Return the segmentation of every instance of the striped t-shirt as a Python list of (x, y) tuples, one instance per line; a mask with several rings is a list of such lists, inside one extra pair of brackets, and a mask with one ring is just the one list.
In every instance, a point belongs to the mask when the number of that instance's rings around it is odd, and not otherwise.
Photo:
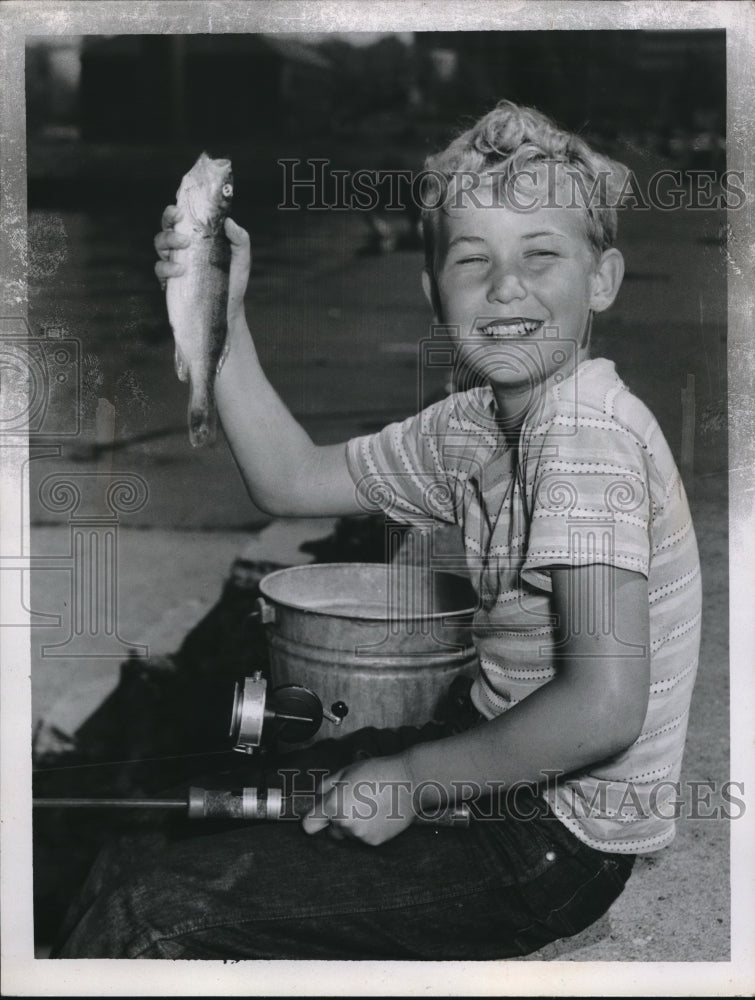
[[(566, 379), (550, 388), (522, 426), (517, 449), (508, 448), (495, 420), (495, 400), (488, 387), (455, 394), (405, 421), (347, 443), (349, 470), (363, 495), (396, 520), (430, 527), (435, 520), (459, 524), (463, 533), (466, 566), (480, 598), (473, 629), (481, 667), (471, 690), (476, 708), (489, 719), (504, 712), (555, 675), (550, 567), (607, 564), (641, 573), (649, 580), (651, 667), (649, 703), (641, 735), (627, 750), (584, 771), (550, 782), (543, 791), (556, 815), (583, 841), (598, 849), (639, 854), (664, 847), (675, 836), (674, 811), (700, 640), (701, 587), (697, 547), (686, 496), (671, 452), (654, 417), (620, 380), (611, 361), (596, 359), (584, 362)], [(431, 556), (431, 570), (459, 569), (442, 556)]]

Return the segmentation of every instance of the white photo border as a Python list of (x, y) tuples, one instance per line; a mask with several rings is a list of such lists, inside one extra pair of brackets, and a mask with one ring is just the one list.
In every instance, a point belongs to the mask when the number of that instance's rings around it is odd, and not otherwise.
[[(0, 61), (4, 76), (0, 93), (0, 315), (25, 314), (26, 197), (24, 48), (27, 35), (221, 32), (478, 30), (727, 29), (727, 103), (728, 169), (744, 172), (748, 201), (743, 211), (730, 212), (731, 253), (728, 274), (730, 408), (736, 402), (739, 419), (731, 425), (729, 450), (730, 530), (731, 758), (748, 791), (755, 781), (752, 721), (755, 716), (755, 613), (755, 330), (752, 150), (755, 146), (754, 12), (751, 5), (735, 2), (680, 2), (573, 0), (566, 2), (494, 0), (468, 5), (462, 0), (387, 2), (380, 0), (260, 0), (254, 4), (219, 0), (116, 0), (106, 3), (11, 1), (0, 6)], [(153, 995), (157, 996), (348, 995), (750, 995), (755, 987), (753, 905), (755, 894), (755, 803), (731, 829), (732, 919), (731, 961), (711, 963), (487, 963), (195, 962), (47, 961), (34, 959), (31, 902), (31, 766), (29, 746), (31, 723), (30, 655), (27, 630), (5, 628), (0, 636), (2, 643), (2, 993), (6, 996)], [(29, 554), (29, 525), (19, 518), (17, 497), (29, 485), (11, 476), (23, 440), (2, 441), (2, 554)]]

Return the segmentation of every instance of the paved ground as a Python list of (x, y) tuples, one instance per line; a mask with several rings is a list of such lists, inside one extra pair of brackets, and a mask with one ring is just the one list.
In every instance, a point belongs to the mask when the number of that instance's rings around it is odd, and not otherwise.
[[(79, 474), (101, 470), (141, 476), (149, 501), (137, 512), (119, 515), (117, 527), (117, 643), (112, 658), (52, 658), (40, 649), (67, 639), (73, 595), (65, 560), (34, 575), (31, 601), (35, 613), (60, 616), (60, 625), (38, 618), (33, 638), (33, 714), (71, 732), (116, 682), (119, 656), (131, 644), (147, 644), (152, 652), (171, 652), (217, 598), (233, 557), (241, 553), (285, 563), (307, 560), (298, 545), (329, 533), (335, 522), (270, 522), (249, 504), (224, 443), (208, 451), (191, 451), (185, 430), (186, 389), (174, 379), (163, 301), (152, 279), (150, 242), (160, 205), (128, 220), (121, 212), (40, 211), (32, 214), (33, 320), (37, 327), (58, 323), (83, 342), (85, 424), (79, 437), (56, 454), (32, 461), (33, 552), (39, 556), (67, 556), (71, 529), (67, 515), (55, 514), (40, 502), (39, 486), (49, 473)], [(656, 412), (677, 456), (681, 447), (681, 390), (688, 374), (695, 376), (697, 410), (694, 473), (688, 476), (704, 569), (705, 613), (700, 674), (691, 716), (685, 778), (720, 783), (728, 778), (727, 545), (726, 453), (724, 427), (726, 370), (724, 257), (715, 213), (649, 215), (623, 225), (629, 272), (618, 304), (596, 331), (596, 352), (616, 358), (620, 372)], [(324, 215), (269, 221), (255, 239), (258, 265), (247, 297), (250, 320), (271, 379), (317, 441), (333, 441), (368, 430), (412, 410), (444, 382), (443, 370), (418, 380), (416, 344), (430, 318), (419, 291), (420, 254), (415, 251), (375, 257), (358, 254), (364, 232), (361, 218)], [(686, 818), (671, 849), (642, 861), (610, 915), (582, 938), (535, 955), (573, 960), (725, 961), (729, 947), (728, 823)], [(97, 453), (95, 419), (97, 398), (116, 404), (116, 449)], [(254, 219), (239, 219), (254, 231)], [(51, 246), (65, 247), (54, 257)]]

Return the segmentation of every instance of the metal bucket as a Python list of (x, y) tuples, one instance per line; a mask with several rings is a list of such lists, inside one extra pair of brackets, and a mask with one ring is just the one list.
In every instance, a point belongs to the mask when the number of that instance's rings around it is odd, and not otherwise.
[(390, 727), (422, 724), (433, 718), (454, 676), (474, 673), (478, 660), (472, 640), (472, 621), (478, 597), (467, 579), (454, 573), (428, 571), (404, 565), (357, 563), (299, 565), (274, 572), (261, 579), (259, 604), (262, 620), (267, 623), (272, 685), (297, 684), (312, 689), (328, 710), (335, 702), (343, 702), (349, 710), (338, 729), (326, 722), (318, 737), (345, 735), (365, 726)]

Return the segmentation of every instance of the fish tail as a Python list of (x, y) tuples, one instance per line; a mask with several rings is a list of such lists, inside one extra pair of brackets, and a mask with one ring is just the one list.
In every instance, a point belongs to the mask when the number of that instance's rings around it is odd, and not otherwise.
[(217, 431), (217, 418), (214, 400), (208, 387), (203, 387), (203, 391), (196, 391), (192, 388), (189, 406), (188, 419), (190, 444), (194, 447), (201, 447), (211, 445), (215, 442)]

